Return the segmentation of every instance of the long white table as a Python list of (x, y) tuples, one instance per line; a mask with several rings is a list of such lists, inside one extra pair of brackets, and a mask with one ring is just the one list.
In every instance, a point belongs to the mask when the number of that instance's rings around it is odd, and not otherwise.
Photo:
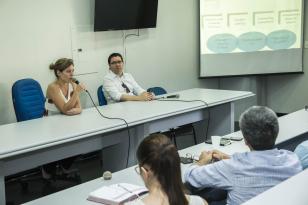
[[(0, 126), (1, 139), (0, 150), (0, 204), (5, 204), (5, 187), (4, 177), (48, 163), (69, 157), (102, 149), (115, 144), (119, 144), (125, 142), (130, 143), (129, 166), (136, 163), (135, 154), (136, 147), (143, 138), (149, 134), (170, 128), (190, 123), (195, 123), (199, 133), (205, 133), (197, 124), (201, 121), (208, 118), (208, 110), (210, 110), (211, 119), (208, 131), (208, 135), (222, 135), (228, 133), (233, 132), (234, 112), (234, 101), (253, 96), (252, 92), (203, 89), (196, 88), (177, 92), (180, 96), (180, 100), (200, 100), (205, 101), (207, 105), (199, 101), (193, 102), (179, 102), (175, 101), (171, 102), (154, 101), (148, 102), (125, 102), (104, 106), (99, 108), (102, 113), (107, 116), (124, 118), (128, 122), (132, 139), (128, 142), (126, 127), (123, 121), (103, 119), (97, 112), (95, 108), (85, 109), (81, 115), (73, 116), (67, 116), (59, 115)], [(116, 164), (126, 164), (126, 151), (121, 150), (120, 154), (124, 155)]]
[[(86, 200), (88, 194), (102, 186), (116, 183), (125, 182), (139, 185), (143, 185), (142, 178), (134, 171), (134, 167), (131, 167), (114, 173), (112, 179), (107, 181), (100, 178), (82, 184), (41, 198), (27, 203), (29, 205), (36, 205), (43, 204), (47, 205), (56, 204), (65, 204), (70, 203), (76, 205), (91, 205), (98, 204)], [(262, 199), (263, 195), (254, 200), (253, 198), (247, 205), (262, 204), (280, 204), (278, 203), (270, 203), (272, 199), (275, 202), (288, 202), (283, 200), (278, 199), (278, 196), (283, 195), (283, 199), (288, 198), (287, 191), (291, 195), (290, 199), (295, 199), (296, 197), (301, 198), (300, 203), (296, 203), (300, 200), (289, 200), (288, 203), (280, 203), (283, 204), (291, 204), (306, 205), (307, 199), (305, 192), (306, 191), (305, 186), (308, 181), (308, 170), (294, 177), (273, 188), (264, 193), (266, 200)], [(280, 144), (293, 139), (304, 134), (308, 133), (308, 112), (304, 110), (301, 110), (279, 118), (280, 131), (275, 144)], [(228, 154), (232, 154), (236, 152), (242, 152), (249, 151), (249, 149), (245, 144), (243, 140), (238, 142), (234, 142), (230, 145), (224, 147), (220, 147), (219, 150)], [(214, 149), (212, 146), (204, 143), (199, 144), (179, 151), (180, 156), (184, 156), (188, 153), (195, 155), (199, 155), (202, 151)], [(241, 135), (241, 132), (235, 132), (224, 136)], [(188, 165), (181, 164), (181, 169), (184, 170)], [(296, 196), (297, 192), (301, 196)], [(183, 178), (183, 171), (182, 176)]]
[[(144, 186), (144, 184), (140, 176), (135, 171), (135, 166), (113, 173), (111, 180), (104, 180), (103, 178), (99, 178), (70, 188), (38, 199), (24, 204), (31, 205), (39, 205), (43, 204), (46, 205), (63, 204), (86, 205), (96, 205), (99, 203), (92, 202), (87, 200), (89, 193), (103, 186), (118, 183), (129, 183)], [(195, 155), (199, 155), (201, 151), (213, 149), (212, 145), (202, 143), (179, 151), (180, 156), (184, 156), (188, 153)], [(230, 154), (234, 153), (234, 150), (247, 151), (248, 147), (241, 142), (235, 142), (231, 146), (221, 147), (220, 150)], [(188, 164), (181, 164), (181, 170), (186, 170), (184, 169), (190, 165)], [(184, 172), (182, 172), (182, 177), (184, 180)]]

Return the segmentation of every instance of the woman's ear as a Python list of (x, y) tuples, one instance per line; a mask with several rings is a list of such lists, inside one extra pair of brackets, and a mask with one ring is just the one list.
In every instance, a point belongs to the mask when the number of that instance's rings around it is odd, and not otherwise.
[(140, 167), (140, 171), (142, 176), (143, 176), (144, 179), (148, 179), (149, 178), (149, 174), (147, 170), (143, 167)]

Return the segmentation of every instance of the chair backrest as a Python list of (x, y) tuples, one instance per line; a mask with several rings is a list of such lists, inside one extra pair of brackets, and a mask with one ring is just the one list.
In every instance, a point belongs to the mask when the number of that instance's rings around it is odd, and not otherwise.
[(12, 98), (16, 117), (18, 122), (28, 120), (39, 118), (44, 116), (45, 110), (45, 98), (40, 85), (38, 82), (32, 79), (28, 78), (29, 79), (22, 79), (15, 82), (12, 87)]
[(107, 105), (107, 101), (104, 95), (103, 88), (102, 84), (97, 90), (98, 101), (100, 106)]
[(147, 92), (151, 92), (155, 94), (156, 95), (160, 95), (167, 94), (167, 92), (164, 88), (160, 87), (150, 87), (152, 88), (148, 88), (147, 91)]

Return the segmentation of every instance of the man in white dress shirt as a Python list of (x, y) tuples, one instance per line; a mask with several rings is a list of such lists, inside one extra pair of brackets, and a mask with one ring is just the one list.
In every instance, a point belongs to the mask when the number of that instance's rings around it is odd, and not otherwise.
[(146, 101), (153, 100), (154, 97), (152, 93), (147, 92), (142, 88), (140, 87), (131, 74), (123, 72), (123, 58), (121, 54), (117, 53), (112, 53), (108, 58), (109, 69), (108, 73), (104, 78), (103, 84), (103, 88), (104, 94), (107, 100), (108, 104), (121, 101)]

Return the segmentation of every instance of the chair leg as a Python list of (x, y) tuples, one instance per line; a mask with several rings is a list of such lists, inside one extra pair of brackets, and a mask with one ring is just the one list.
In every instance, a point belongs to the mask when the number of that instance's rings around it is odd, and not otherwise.
[(25, 194), (29, 192), (29, 188), (28, 190), (29, 186), (30, 185), (26, 182), (21, 181), (21, 183), (20, 181), (21, 185), (22, 193), (23, 193)]
[(176, 135), (175, 130), (176, 129), (171, 129), (171, 133), (173, 140), (174, 143), (177, 148), (177, 146)]
[(191, 125), (192, 128), (194, 141), (195, 145), (197, 144), (196, 133), (193, 125)]

